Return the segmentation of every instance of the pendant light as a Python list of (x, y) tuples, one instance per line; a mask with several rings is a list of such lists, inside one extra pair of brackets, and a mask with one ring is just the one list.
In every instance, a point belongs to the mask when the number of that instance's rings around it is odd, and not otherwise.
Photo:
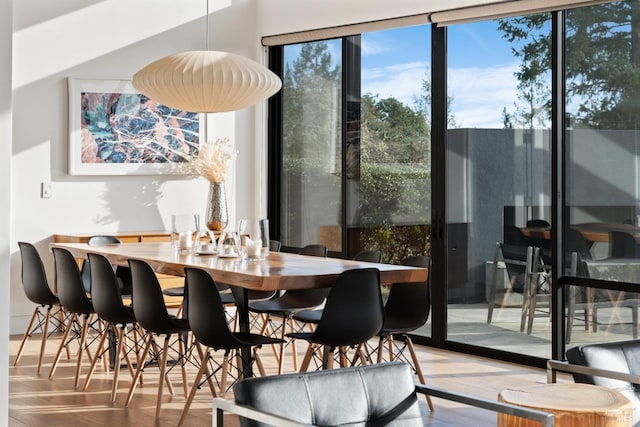
[[(169, 107), (191, 112), (206, 113), (213, 113), (239, 110), (253, 105), (275, 94), (282, 87), (282, 82), (276, 74), (257, 62), (242, 56), (226, 52), (213, 51), (207, 50), (183, 52), (165, 57), (151, 63), (134, 74), (132, 83), (137, 90), (149, 98)], [(208, 46), (209, 9), (207, 0), (207, 48)]]

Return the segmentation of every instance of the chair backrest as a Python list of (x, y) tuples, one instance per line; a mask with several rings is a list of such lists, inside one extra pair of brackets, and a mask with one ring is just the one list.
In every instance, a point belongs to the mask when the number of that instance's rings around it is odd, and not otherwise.
[(305, 246), (300, 250), (299, 254), (304, 255), (323, 257), (327, 257), (327, 250), (326, 246), (319, 244), (313, 244)]
[(610, 231), (609, 234), (610, 252), (610, 256), (614, 258), (636, 258), (640, 257), (640, 252), (638, 249), (638, 245), (633, 235), (626, 232), (618, 231)]
[[(414, 379), (409, 365), (404, 363), (384, 363), (338, 369), (250, 378), (237, 383), (233, 388), (236, 402), (263, 411), (284, 417), (305, 425), (371, 425), (418, 426), (424, 425), (421, 416), (415, 391)], [(240, 417), (240, 425), (245, 426), (263, 425)]]
[(100, 318), (111, 323), (119, 323), (124, 324), (133, 322), (135, 319), (131, 311), (126, 308), (122, 301), (117, 278), (110, 263), (107, 258), (99, 254), (89, 253), (88, 258), (90, 266), (90, 276), (92, 287), (91, 299), (94, 309)]
[(149, 264), (142, 260), (130, 259), (129, 264), (132, 275), (132, 304), (136, 320), (145, 330), (155, 333), (165, 333), (174, 329), (174, 324), (167, 310), (164, 300), (161, 287), (155, 273)]
[(403, 265), (426, 268), (428, 269), (428, 277), (426, 281), (419, 283), (395, 283), (391, 286), (386, 304), (384, 306), (384, 315), (385, 319), (403, 319), (402, 324), (406, 326), (407, 331), (415, 329), (423, 325), (428, 319), (430, 313), (431, 265), (431, 259), (427, 256), (413, 256), (407, 258), (403, 261)]
[(334, 285), (330, 288), (319, 324), (313, 334), (313, 341), (336, 347), (341, 346), (355, 345), (366, 341), (380, 332), (383, 324), (383, 309), (380, 285), (380, 274), (378, 269), (372, 268), (348, 270), (339, 275)]
[(269, 250), (272, 252), (280, 252), (281, 248), (281, 242), (277, 240), (270, 240), (269, 243)]
[(551, 225), (547, 220), (541, 219), (532, 219), (527, 221), (526, 226), (529, 227), (551, 227)]
[(565, 238), (566, 248), (567, 252), (576, 252), (584, 259), (591, 259), (590, 245), (582, 233), (576, 229), (570, 228), (566, 230)]
[(502, 254), (502, 258), (495, 261), (503, 261), (508, 274), (512, 282), (512, 290), (519, 292), (522, 292), (529, 278), (529, 273), (532, 268), (532, 247), (517, 245), (506, 243), (500, 243), (500, 250)]
[(357, 253), (353, 258), (353, 260), (360, 261), (376, 263), (380, 263), (382, 259), (382, 252), (378, 250), (365, 250)]
[(91, 301), (86, 294), (79, 268), (76, 260), (68, 250), (61, 248), (53, 248), (53, 252), (55, 264), (55, 272), (58, 297), (63, 307), (68, 311), (78, 314), (88, 315), (94, 312)]
[(185, 272), (185, 294), (188, 299), (187, 306), (187, 316), (191, 330), (199, 342), (214, 349), (223, 349), (238, 348), (239, 344), (229, 329), (223, 305), (215, 281), (208, 273), (200, 269), (186, 267)]
[[(131, 275), (129, 267), (117, 266), (112, 268), (114, 268), (118, 282), (118, 286), (121, 294), (131, 294)], [(95, 235), (89, 237), (87, 241), (87, 245), (96, 245), (117, 244), (121, 243), (120, 239), (115, 236), (107, 235)], [(90, 261), (86, 259), (82, 265), (81, 272), (82, 277), (86, 292), (91, 292), (90, 267)]]
[[(640, 375), (640, 340), (622, 341), (581, 345), (570, 348), (566, 351), (567, 359), (570, 363), (600, 369), (625, 373), (635, 375)], [(572, 374), (575, 382), (591, 384), (612, 388), (624, 394), (632, 403), (634, 408), (633, 425), (637, 425), (640, 420), (640, 392), (635, 384), (609, 378), (579, 374)]]
[(504, 234), (504, 242), (509, 244), (523, 246), (528, 246), (529, 242), (527, 238), (523, 234), (521, 229), (515, 226), (505, 225), (503, 230)]
[(34, 245), (26, 242), (18, 242), (21, 256), (22, 269), (21, 274), (22, 282), (24, 291), (28, 299), (34, 303), (38, 304), (51, 306), (59, 303), (57, 296), (51, 290), (49, 286), (43, 261)]

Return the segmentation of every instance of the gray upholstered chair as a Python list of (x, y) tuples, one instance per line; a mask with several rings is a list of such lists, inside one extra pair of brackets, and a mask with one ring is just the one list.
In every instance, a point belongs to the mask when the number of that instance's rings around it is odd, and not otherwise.
[(553, 426), (554, 414), (462, 394), (449, 392), (441, 389), (415, 384), (410, 366), (405, 363), (383, 363), (348, 368), (271, 376), (247, 379), (234, 386), (235, 403), (221, 398), (214, 398), (214, 415), (213, 426), (223, 425), (223, 411), (229, 411), (241, 416), (240, 421), (241, 426), (270, 425), (286, 426), (303, 425), (370, 425), (423, 426), (417, 393), (427, 394), (495, 411), (537, 420), (544, 426)]
[(548, 382), (556, 382), (556, 372), (572, 373), (575, 382), (598, 385), (614, 389), (625, 395), (633, 403), (633, 426), (640, 426), (640, 340), (621, 341), (580, 345), (570, 348), (566, 352), (567, 362), (552, 360), (547, 361), (548, 377)]

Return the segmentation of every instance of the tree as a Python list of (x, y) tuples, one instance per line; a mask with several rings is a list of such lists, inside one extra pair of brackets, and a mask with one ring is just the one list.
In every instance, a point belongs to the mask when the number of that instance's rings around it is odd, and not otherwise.
[[(630, 0), (625, 2), (608, 3), (589, 7), (571, 9), (566, 12), (566, 81), (567, 103), (573, 126), (600, 129), (640, 129), (640, 0)], [(522, 58), (520, 69), (516, 74), (520, 96), (528, 106), (527, 111), (516, 112), (517, 122), (534, 126), (542, 120), (549, 120), (551, 97), (549, 87), (549, 74), (551, 67), (551, 47), (550, 14), (541, 14), (500, 20), (498, 28), (504, 33), (503, 37), (514, 44), (513, 51), (515, 56)]]

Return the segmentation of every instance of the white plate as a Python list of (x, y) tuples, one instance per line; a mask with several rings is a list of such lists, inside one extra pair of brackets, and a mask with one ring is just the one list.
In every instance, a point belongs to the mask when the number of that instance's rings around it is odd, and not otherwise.
[(218, 257), (221, 258), (235, 258), (240, 256), (236, 254), (235, 254), (218, 254)]
[(200, 256), (207, 255), (215, 255), (216, 253), (215, 251), (211, 251), (201, 250), (199, 251), (194, 251), (194, 254), (197, 255), (202, 255)]

